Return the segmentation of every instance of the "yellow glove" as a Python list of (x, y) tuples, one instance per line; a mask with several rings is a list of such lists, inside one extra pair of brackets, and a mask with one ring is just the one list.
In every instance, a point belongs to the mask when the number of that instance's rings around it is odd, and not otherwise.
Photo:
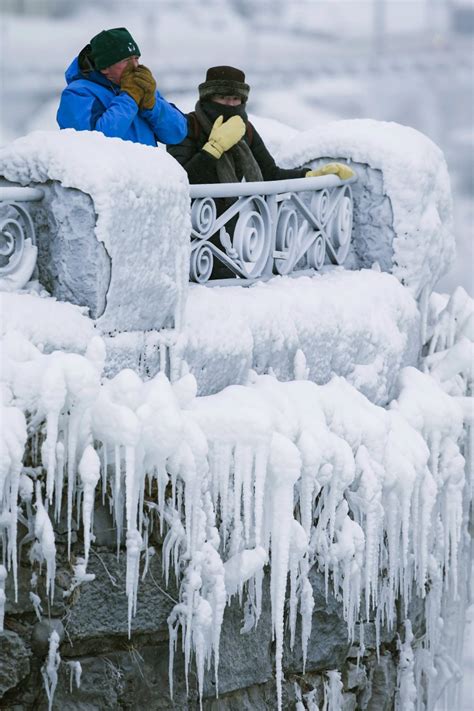
[(143, 65), (139, 65), (134, 71), (134, 83), (143, 89), (143, 98), (140, 104), (140, 109), (153, 109), (156, 99), (155, 93), (157, 88), (156, 82), (151, 71)]
[(144, 89), (136, 83), (136, 73), (131, 64), (124, 70), (121, 78), (120, 85), (121, 90), (124, 91), (132, 97), (139, 107), (144, 97)]
[(219, 116), (214, 123), (207, 143), (203, 146), (203, 150), (209, 153), (213, 156), (218, 159), (222, 156), (222, 154), (239, 142), (244, 135), (246, 130), (245, 124), (240, 116), (233, 116), (224, 123), (223, 116)]
[(319, 169), (315, 170), (311, 170), (306, 173), (304, 177), (316, 177), (330, 174), (334, 174), (338, 176), (341, 180), (345, 180), (350, 178), (354, 176), (355, 172), (348, 165), (336, 162), (326, 164), (326, 165)]

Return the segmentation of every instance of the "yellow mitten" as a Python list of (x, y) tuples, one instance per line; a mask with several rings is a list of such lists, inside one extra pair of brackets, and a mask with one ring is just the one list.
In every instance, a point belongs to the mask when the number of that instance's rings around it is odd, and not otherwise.
[(311, 170), (306, 173), (305, 177), (317, 177), (330, 174), (334, 174), (338, 176), (341, 180), (345, 180), (353, 177), (355, 173), (348, 165), (336, 162), (327, 164), (319, 169), (315, 170)]
[(157, 87), (156, 82), (151, 71), (143, 65), (139, 65), (134, 71), (134, 80), (137, 85), (142, 88), (144, 94), (140, 106), (141, 109), (153, 109), (156, 99), (155, 91)]
[(143, 100), (144, 96), (144, 92), (143, 88), (136, 83), (136, 73), (130, 64), (125, 70), (122, 75), (120, 83), (120, 88), (132, 97), (139, 106)]
[(224, 123), (223, 116), (219, 116), (214, 123), (207, 143), (203, 146), (203, 150), (209, 153), (218, 159), (228, 150), (241, 140), (245, 133), (246, 129), (245, 123), (240, 116), (233, 116)]

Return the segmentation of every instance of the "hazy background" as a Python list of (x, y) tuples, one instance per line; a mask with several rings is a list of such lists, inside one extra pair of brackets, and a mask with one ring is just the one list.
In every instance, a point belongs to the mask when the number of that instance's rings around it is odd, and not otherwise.
[(249, 112), (279, 120), (298, 129), (307, 129), (332, 119), (366, 117), (401, 122), (423, 131), (444, 149), (450, 170), (455, 201), (455, 226), (459, 257), (454, 269), (437, 287), (450, 292), (459, 283), (474, 295), (473, 271), (474, 191), (474, 109), (473, 74), (474, 0), (79, 0), (0, 0), (0, 144), (34, 129), (56, 129), (55, 113), (67, 65), (92, 36), (102, 29), (126, 25), (140, 46), (143, 62), (153, 70), (161, 92), (186, 112), (195, 105), (197, 84), (203, 80), (207, 66), (230, 63), (244, 69), (251, 87)]

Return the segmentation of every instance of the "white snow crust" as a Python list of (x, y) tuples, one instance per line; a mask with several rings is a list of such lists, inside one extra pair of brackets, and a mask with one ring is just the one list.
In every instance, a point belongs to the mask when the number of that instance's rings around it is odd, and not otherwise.
[[(174, 574), (180, 589), (179, 601), (169, 618), (171, 665), (180, 629), (187, 671), (193, 656), (201, 690), (204, 670), (212, 656), (218, 673), (220, 631), (226, 604), (235, 593), (245, 602), (247, 630), (259, 622), (264, 566), (270, 561), (272, 625), (276, 646), (277, 707), (281, 708), (282, 657), (287, 583), (291, 584), (288, 616), (291, 643), (300, 618), (304, 658), (311, 629), (313, 601), (308, 572), (316, 564), (342, 602), (350, 640), (354, 639), (356, 623), (375, 617), (377, 630), (397, 624), (396, 600), (401, 595), (403, 616), (413, 595), (424, 599), (428, 633), (412, 653), (409, 624), (400, 650), (404, 660), (399, 671), (399, 702), (412, 703), (413, 678), (418, 689), (428, 688), (427, 706), (418, 698), (418, 709), (431, 709), (457, 667), (451, 660), (462, 636), (467, 518), (471, 490), (472, 454), (468, 446), (472, 409), (472, 367), (466, 354), (473, 351), (474, 302), (460, 289), (449, 299), (437, 296), (430, 305), (426, 356), (417, 367), (402, 367), (389, 407), (375, 405), (347, 379), (335, 376), (322, 386), (304, 379), (307, 371), (301, 354), (297, 359), (297, 379), (286, 383), (250, 370), (246, 384), (229, 386), (217, 394), (198, 398), (195, 378), (189, 373), (172, 383), (162, 372), (145, 381), (132, 370), (123, 370), (112, 378), (104, 378), (105, 342), (93, 336), (83, 354), (71, 352), (38, 348), (26, 333), (7, 334), (2, 343), (2, 449), (0, 476), (0, 524), (4, 531), (6, 569), (16, 582), (17, 510), (21, 512), (36, 540), (31, 549), (32, 564), (45, 562), (48, 594), (54, 591), (55, 541), (53, 524), (66, 508), (70, 545), (73, 508), (81, 505), (85, 548), (77, 583), (88, 579), (86, 564), (92, 534), (94, 489), (101, 489), (114, 513), (118, 539), (125, 511), (129, 631), (136, 608), (141, 565), (146, 565), (149, 520), (154, 518), (164, 534), (163, 556), (166, 581)], [(54, 636), (43, 676), (52, 699), (59, 660)], [(457, 605), (452, 649), (441, 632), (449, 600)], [(325, 693), (335, 703), (340, 697), (340, 676), (336, 670), (328, 675)], [(397, 305), (403, 313), (404, 297), (395, 296), (386, 311), (386, 328)], [(23, 472), (22, 458), (27, 445), (35, 464)], [(148, 495), (150, 481), (156, 482), (157, 498)], [(51, 299), (51, 313), (62, 306)], [(35, 488), (36, 513), (31, 508)], [(340, 281), (337, 272), (327, 280)], [(9, 309), (15, 311), (14, 294)]]
[[(66, 188), (75, 188), (91, 196), (97, 217), (95, 232), (97, 239), (103, 243), (112, 261), (113, 266), (107, 294), (107, 307), (98, 322), (103, 330), (153, 329), (151, 304), (167, 300), (174, 304), (174, 321), (179, 323), (188, 281), (190, 218), (187, 174), (165, 150), (104, 136), (100, 132), (67, 130), (58, 131), (37, 131), (0, 148), (0, 174), (10, 181), (24, 185), (40, 184), (50, 181), (58, 181)], [(129, 298), (135, 285), (137, 299)]]
[(393, 272), (403, 284), (407, 285), (416, 298), (424, 291), (429, 294), (441, 275), (449, 269), (454, 258), (455, 248), (452, 219), (452, 202), (449, 176), (442, 151), (426, 136), (413, 128), (392, 122), (377, 121), (370, 119), (356, 119), (331, 122), (300, 133), (282, 145), (276, 157), (279, 164), (286, 166), (300, 166), (318, 158), (347, 159), (351, 161), (368, 164), (371, 168), (382, 170), (385, 191), (391, 202), (393, 213), (393, 227), (396, 234), (394, 241)]
[(45, 293), (42, 299), (37, 293), (24, 291), (19, 293), (12, 293), (0, 292), (0, 333), (2, 337), (9, 336), (16, 331), (41, 350), (63, 350), (84, 353), (90, 340), (96, 335), (96, 329), (94, 324), (84, 313), (84, 309), (72, 304), (57, 301)]
[(263, 374), (271, 369), (279, 379), (292, 380), (298, 376), (298, 357), (303, 357), (309, 379), (321, 384), (326, 382), (335, 374), (343, 376), (376, 404), (385, 404), (391, 396), (399, 370), (406, 365), (416, 365), (420, 351), (420, 317), (415, 300), (393, 276), (373, 270), (351, 271), (336, 269), (311, 277), (277, 277), (266, 283), (258, 283), (250, 288), (190, 286), (185, 322), (180, 347), (198, 382), (200, 394), (216, 392), (231, 383), (245, 383), (249, 367)]

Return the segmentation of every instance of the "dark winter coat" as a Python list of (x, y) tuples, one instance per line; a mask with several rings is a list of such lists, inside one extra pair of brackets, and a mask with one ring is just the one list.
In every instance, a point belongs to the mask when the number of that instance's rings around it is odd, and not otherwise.
[(100, 71), (84, 71), (84, 65), (77, 56), (67, 70), (65, 75), (68, 86), (63, 90), (57, 115), (57, 121), (61, 129), (72, 128), (79, 130), (99, 131), (109, 137), (116, 137), (145, 145), (156, 146), (157, 141), (169, 144), (179, 143), (187, 135), (187, 118), (174, 106), (166, 101), (157, 90), (155, 106), (150, 110), (140, 110), (133, 98), (104, 76)]
[[(208, 139), (208, 135), (197, 121), (196, 114), (192, 113), (187, 115), (188, 123), (187, 137), (179, 144), (167, 147), (168, 152), (186, 169), (190, 184), (218, 183), (219, 179), (216, 170), (218, 159), (202, 149)], [(308, 169), (285, 169), (278, 167), (255, 128), (249, 122), (244, 106), (232, 107), (222, 105), (209, 101), (204, 101), (199, 104), (213, 124), (219, 115), (223, 115), (225, 120), (236, 114), (241, 116), (248, 127), (243, 139), (249, 145), (253, 155), (260, 168), (264, 181), (305, 177), (304, 176)], [(235, 162), (235, 171), (239, 182), (244, 176), (244, 172), (237, 158)]]

